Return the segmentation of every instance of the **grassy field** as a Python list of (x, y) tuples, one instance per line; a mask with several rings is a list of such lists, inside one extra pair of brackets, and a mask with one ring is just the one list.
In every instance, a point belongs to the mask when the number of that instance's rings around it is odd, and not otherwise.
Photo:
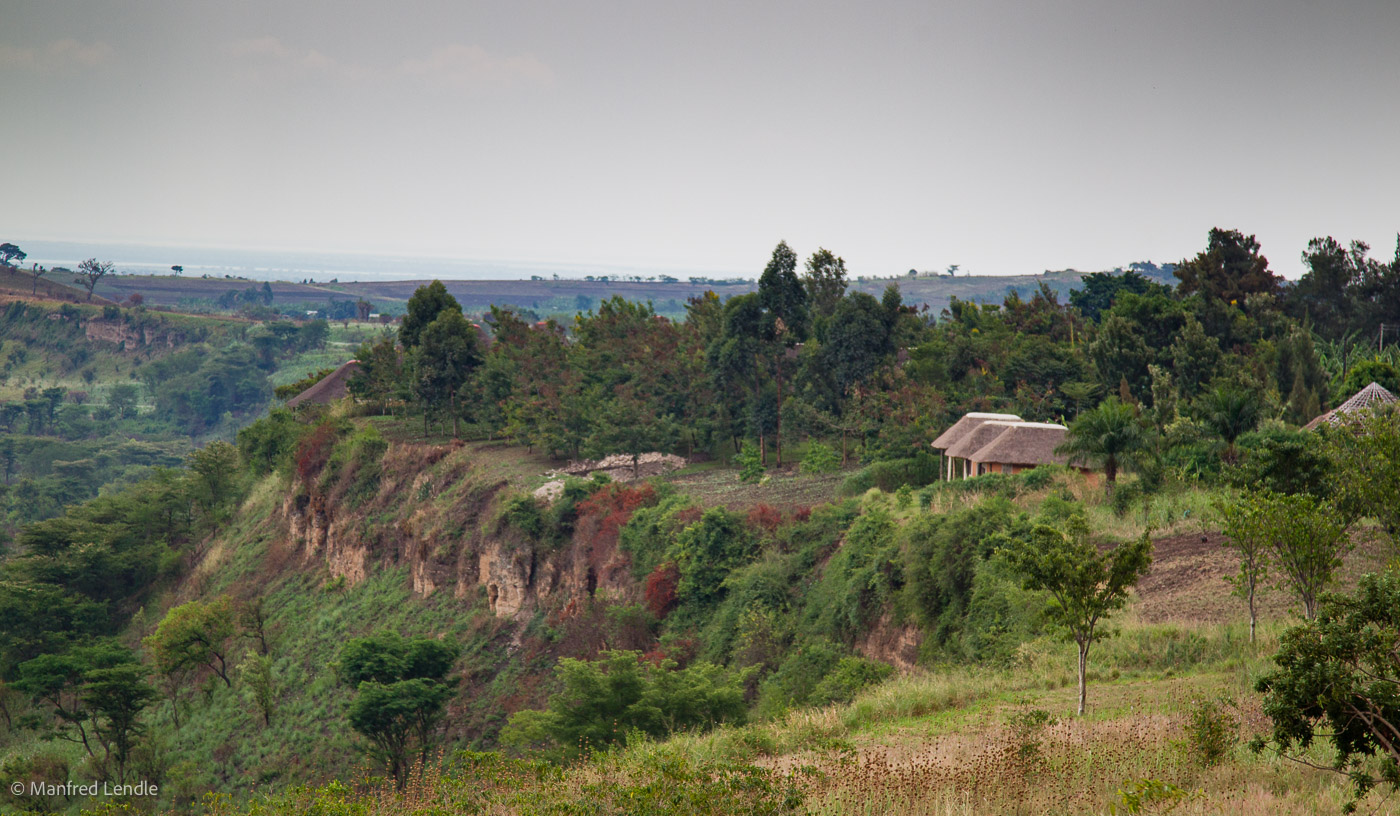
[[(493, 814), (572, 813), (604, 814), (741, 813), (870, 816), (877, 814), (1247, 814), (1251, 816), (1339, 813), (1350, 792), (1347, 778), (1267, 752), (1255, 754), (1244, 743), (1268, 727), (1252, 689), (1288, 620), (1266, 623), (1256, 644), (1248, 645), (1239, 624), (1142, 624), (1129, 612), (1120, 637), (1106, 642), (1094, 660), (1088, 715), (1074, 717), (1073, 647), (1047, 639), (1028, 644), (1016, 665), (1000, 670), (948, 669), (907, 673), (859, 696), (851, 704), (793, 711), (772, 720), (658, 741), (638, 740), (563, 769), (478, 754), (461, 755), (399, 793), (374, 780), (268, 796), (237, 808), (227, 799), (217, 812), (272, 814), (318, 812), (389, 814), (468, 812)], [(1378, 790), (1361, 801), (1359, 813), (1400, 813), (1396, 798)], [(1319, 743), (1303, 759), (1326, 765), (1327, 747)]]

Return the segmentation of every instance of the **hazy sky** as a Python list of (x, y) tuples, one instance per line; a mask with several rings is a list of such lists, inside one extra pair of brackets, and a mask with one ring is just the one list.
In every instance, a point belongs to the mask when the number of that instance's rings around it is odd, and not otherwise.
[(886, 274), (956, 265), (979, 274), (1110, 268), (1137, 260), (1174, 261), (1200, 250), (1212, 225), (1256, 233), (1276, 270), (1296, 278), (1308, 238), (1363, 239), (1388, 260), (1400, 225), (1400, 2), (1252, 0), (945, 2), (393, 2), (96, 2), (2, 0), (0, 4), (0, 156), (5, 157), (0, 240), (68, 239), (450, 255), (459, 257), (634, 264), (758, 273), (779, 238), (805, 256), (822, 245), (844, 256), (853, 274)]

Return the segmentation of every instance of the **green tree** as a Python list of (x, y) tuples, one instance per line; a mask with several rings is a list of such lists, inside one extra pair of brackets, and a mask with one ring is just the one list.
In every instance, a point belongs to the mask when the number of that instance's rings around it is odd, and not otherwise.
[[(1320, 737), (1336, 748), (1331, 769), (1349, 776), (1354, 786), (1354, 798), (1343, 809), (1354, 813), (1357, 801), (1378, 785), (1400, 791), (1400, 653), (1395, 648), (1400, 639), (1400, 574), (1393, 568), (1385, 573), (1362, 576), (1355, 597), (1327, 596), (1316, 618), (1289, 630), (1282, 636), (1274, 663), (1279, 667), (1259, 680), (1256, 688), (1264, 694), (1263, 709), (1273, 723), (1269, 739), (1282, 754), (1302, 755)], [(1263, 738), (1254, 740), (1256, 750), (1266, 744)]]
[(1253, 500), (1257, 528), (1270, 547), (1272, 558), (1283, 583), (1291, 589), (1301, 603), (1305, 620), (1315, 618), (1321, 596), (1341, 564), (1341, 556), (1349, 546), (1348, 520), (1329, 503), (1305, 494), (1285, 495), (1264, 493)]
[(447, 309), (422, 330), (415, 356), (415, 391), (425, 408), (425, 432), (427, 409), (447, 403), (452, 416), (454, 437), (459, 435), (458, 395), (481, 361), (476, 330), (459, 311)]
[(1245, 236), (1240, 231), (1211, 228), (1206, 250), (1179, 264), (1174, 273), (1180, 281), (1178, 292), (1183, 297), (1199, 292), (1206, 298), (1227, 303), (1243, 305), (1249, 295), (1260, 293), (1267, 294), (1277, 293), (1281, 279), (1269, 270), (1267, 259), (1260, 254), (1260, 245), (1253, 235)]
[(648, 398), (631, 383), (616, 387), (612, 395), (601, 402), (595, 416), (591, 433), (586, 444), (590, 454), (599, 458), (615, 453), (631, 455), (634, 479), (639, 478), (639, 458), (644, 453), (669, 450), (675, 446), (679, 435), (679, 428), (670, 415), (662, 412), (665, 408), (657, 400)]
[(405, 787), (412, 769), (415, 742), (420, 766), (426, 766), (433, 742), (433, 736), (442, 718), (446, 704), (454, 692), (455, 682), (446, 678), (459, 652), (454, 644), (430, 638), (407, 640), (393, 633), (384, 633), (367, 638), (353, 639), (342, 649), (338, 669), (342, 681), (356, 686), (356, 695), (349, 705), (348, 714), (352, 727), (370, 742), (369, 753), (378, 760), (384, 762), (399, 788)]
[(1102, 552), (1090, 541), (1087, 521), (1081, 515), (1069, 524), (1068, 534), (1046, 524), (1038, 524), (1022, 544), (1005, 550), (1008, 559), (1023, 576), (1025, 589), (1047, 591), (1052, 599), (1046, 606), (1046, 616), (1065, 630), (1078, 647), (1078, 715), (1085, 715), (1088, 655), (1092, 644), (1106, 635), (1098, 626), (1125, 604), (1128, 590), (1134, 586), (1151, 565), (1152, 544), (1146, 533), (1137, 541), (1121, 544), (1109, 552)]
[(276, 710), (276, 702), (280, 693), (273, 671), (271, 657), (249, 649), (238, 668), (245, 692), (263, 718), (264, 727), (270, 727), (273, 716)]
[(844, 260), (825, 248), (819, 248), (805, 263), (805, 270), (802, 280), (813, 316), (817, 318), (825, 318), (830, 317), (843, 297), (847, 287), (847, 272)]
[(746, 708), (739, 679), (708, 663), (698, 662), (682, 670), (669, 658), (654, 666), (634, 651), (604, 651), (596, 662), (563, 657), (554, 669), (561, 689), (549, 698), (545, 711), (523, 711), (513, 715), (502, 736), (502, 743), (515, 748), (551, 749), (567, 757), (625, 742), (629, 733), (635, 730), (656, 738), (685, 729), (709, 728), (723, 722), (743, 723)]
[(138, 664), (125, 663), (120, 665), (90, 670), (84, 676), (84, 684), (81, 695), (83, 703), (89, 708), (94, 735), (103, 752), (97, 759), (103, 778), (121, 784), (128, 781), (128, 771), (137, 738), (146, 731), (139, 718), (149, 703), (159, 695), (145, 680), (143, 668)]
[(1219, 385), (1201, 399), (1200, 418), (1226, 445), (1224, 460), (1232, 465), (1238, 458), (1236, 443), (1239, 437), (1255, 428), (1258, 424), (1260, 416), (1260, 400), (1255, 392), (1235, 385)]
[(1371, 416), (1348, 420), (1327, 434), (1325, 447), (1330, 464), (1328, 468), (1330, 493), (1343, 511), (1352, 518), (1371, 517), (1377, 520), (1395, 543), (1400, 544), (1400, 493), (1400, 424), (1393, 409)]
[(1105, 272), (1089, 273), (1080, 279), (1080, 287), (1071, 291), (1069, 297), (1070, 305), (1078, 309), (1083, 316), (1092, 322), (1099, 322), (1102, 315), (1110, 309), (1121, 294), (1130, 293), (1142, 295), (1167, 294), (1170, 288), (1154, 282), (1142, 274), (1131, 270), (1120, 274)]
[(95, 287), (101, 279), (112, 272), (114, 266), (112, 262), (98, 262), (94, 257), (81, 262), (78, 266), (77, 280), (86, 288), (88, 293), (87, 300), (91, 300)]
[[(783, 388), (790, 366), (786, 350), (806, 339), (808, 332), (808, 316), (807, 293), (796, 272), (797, 256), (785, 242), (780, 242), (775, 248), (768, 264), (759, 279), (757, 294), (765, 314), (762, 324), (763, 340), (769, 344), (767, 367), (775, 388), (774, 408), (772, 412), (777, 466), (782, 467), (782, 433), (780, 409), (784, 399)], [(761, 382), (758, 389), (760, 393), (765, 390)]]
[(1341, 388), (1341, 397), (1345, 399), (1353, 395), (1373, 381), (1393, 393), (1400, 393), (1400, 372), (1394, 365), (1379, 359), (1360, 361), (1348, 371)]
[[(49, 709), (57, 726), (55, 735), (81, 744), (88, 755), (98, 764), (110, 759), (114, 750), (122, 752), (122, 765), (130, 747), (130, 738), (135, 736), (135, 719), (154, 694), (141, 678), (142, 672), (132, 651), (110, 639), (100, 639), (68, 650), (41, 655), (18, 665), (15, 687)], [(105, 673), (117, 669), (127, 670), (114, 675)]]
[(770, 259), (758, 281), (758, 292), (760, 303), (769, 316), (767, 331), (774, 337), (781, 335), (784, 343), (789, 346), (805, 339), (807, 324), (807, 292), (796, 273), (797, 255), (783, 240), (774, 249)]
[(1186, 318), (1186, 324), (1170, 346), (1170, 362), (1173, 376), (1179, 387), (1179, 393), (1186, 401), (1194, 398), (1214, 377), (1223, 357), (1218, 339), (1207, 334), (1199, 321), (1192, 314)]
[(196, 504), (207, 513), (213, 513), (235, 495), (241, 472), (238, 449), (226, 441), (214, 441), (202, 448), (192, 451), (186, 460), (192, 476), (193, 496)]
[(172, 608), (158, 625), (156, 631), (142, 641), (152, 653), (157, 672), (169, 678), (188, 675), (200, 667), (207, 667), (231, 688), (227, 662), (231, 639), (235, 632), (233, 604), (227, 596), (221, 596), (213, 601), (207, 602), (196, 600)]
[(17, 263), (22, 263), (28, 255), (16, 245), (10, 242), (0, 243), (0, 266), (13, 267)]
[(125, 419), (136, 415), (138, 407), (139, 386), (129, 383), (119, 383), (112, 386), (108, 393), (108, 403), (117, 419)]
[(420, 334), (445, 311), (453, 311), (461, 314), (461, 306), (446, 290), (445, 286), (437, 279), (429, 284), (418, 288), (410, 298), (399, 331), (399, 341), (406, 350), (418, 346)]
[(1105, 390), (1118, 390), (1120, 382), (1127, 382), (1133, 394), (1142, 394), (1150, 391), (1150, 374), (1147, 366), (1153, 361), (1154, 356), (1137, 325), (1116, 312), (1110, 312), (1101, 325), (1094, 339), (1088, 346), (1088, 355), (1098, 373), (1100, 383)]
[(1223, 531), (1227, 537), (1227, 545), (1236, 552), (1240, 561), (1239, 573), (1227, 577), (1235, 594), (1245, 600), (1248, 606), (1250, 643), (1255, 643), (1257, 614), (1256, 601), (1265, 588), (1272, 542), (1271, 537), (1276, 531), (1272, 527), (1273, 518), (1265, 505), (1266, 499), (1258, 495), (1242, 497), (1235, 502), (1222, 502), (1217, 507), (1223, 519)]
[(894, 354), (895, 349), (891, 333), (893, 322), (889, 313), (880, 302), (868, 294), (856, 292), (840, 300), (833, 311), (826, 342), (822, 344), (819, 355), (820, 366), (831, 378), (837, 394), (844, 395), (868, 377), (881, 364)]
[(360, 346), (356, 354), (358, 369), (347, 384), (349, 392), (358, 399), (376, 403), (381, 414), (387, 411), (389, 402), (402, 389), (403, 377), (403, 365), (402, 356), (392, 336), (387, 333), (373, 343), (366, 341)]
[(1133, 463), (1145, 451), (1146, 443), (1144, 433), (1133, 406), (1122, 402), (1116, 397), (1109, 397), (1093, 409), (1080, 414), (1070, 425), (1064, 441), (1056, 450), (1056, 454), (1068, 456), (1071, 462), (1104, 468), (1106, 491), (1111, 494), (1120, 468)]

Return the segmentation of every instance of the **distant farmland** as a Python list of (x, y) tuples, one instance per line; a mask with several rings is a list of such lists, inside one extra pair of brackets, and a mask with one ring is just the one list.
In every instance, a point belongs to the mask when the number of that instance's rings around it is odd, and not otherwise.
[[(442, 280), (448, 290), (469, 311), (481, 311), (492, 305), (508, 305), (550, 313), (566, 313), (593, 308), (601, 300), (616, 296), (638, 301), (651, 301), (661, 312), (680, 312), (687, 299), (712, 289), (722, 298), (754, 291), (754, 281), (714, 281), (709, 283), (567, 279), (563, 280)], [(1028, 298), (1043, 282), (1063, 299), (1078, 286), (1083, 273), (1067, 270), (1036, 275), (951, 277), (931, 275), (853, 280), (849, 288), (880, 297), (889, 283), (898, 283), (905, 303), (937, 313), (946, 307), (951, 298), (999, 304), (1013, 290)], [(118, 302), (138, 292), (148, 305), (178, 306), (200, 301), (214, 302), (231, 290), (262, 289), (262, 281), (240, 278), (113, 275), (100, 281), (95, 294)], [(319, 283), (271, 282), (274, 306), (308, 305), (312, 307), (332, 301), (368, 299), (380, 311), (399, 312), (413, 292), (428, 280)], [(71, 284), (71, 277), (56, 273), (55, 282)]]

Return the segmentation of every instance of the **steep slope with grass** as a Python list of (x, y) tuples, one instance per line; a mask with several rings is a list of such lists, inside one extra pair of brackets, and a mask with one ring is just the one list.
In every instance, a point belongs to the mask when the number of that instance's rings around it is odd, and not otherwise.
[[(395, 437), (392, 423), (331, 412), (275, 413), (239, 434), (240, 486), (221, 480), (235, 459), (190, 475), (222, 484), (212, 498), (197, 494), (195, 524), (162, 558), (161, 579), (119, 607), (129, 618), (121, 642), (141, 650), (161, 696), (148, 707), (135, 769), (163, 786), (163, 804), (180, 808), (215, 790), (243, 800), (269, 791), (274, 813), (357, 800), (389, 812), (458, 801), (467, 785), (508, 811), (587, 800), (607, 812), (868, 812), (873, 801), (881, 812), (1101, 812), (1140, 796), (1214, 813), (1246, 796), (1246, 812), (1305, 812), (1344, 799), (1345, 782), (1243, 751), (1238, 740), (1259, 731), (1259, 707), (1251, 692), (1288, 614), (1286, 602), (1267, 608), (1259, 644), (1246, 643), (1242, 605), (1231, 606), (1208, 493), (1166, 491), (1121, 509), (1064, 468), (880, 491), (813, 506), (699, 502), (682, 491), (692, 476), (627, 485), (572, 479), (551, 505), (529, 495), (540, 464), (518, 449), (487, 445), (425, 444)], [(1044, 596), (1024, 590), (998, 549), (1065, 515), (1083, 515), (1103, 547), (1157, 529), (1157, 567), (1116, 623), (1122, 634), (1094, 646), (1088, 718), (1073, 720), (1075, 652), (1044, 625)], [(344, 644), (385, 630), (457, 645), (456, 686), (432, 745), (448, 759), (402, 793), (381, 787), (384, 771), (346, 717), (354, 691), (336, 671)], [(627, 708), (624, 722), (563, 721), (551, 714), (571, 678), (597, 679), (606, 663), (640, 667), (665, 704), (722, 692), (743, 702), (715, 716)], [(228, 628), (219, 645), (228, 680), (209, 668), (166, 674), (151, 661), (151, 640), (169, 611), (194, 601), (226, 611)], [(0, 742), (0, 777), (45, 771), (82, 776), (88, 763), (78, 743), (9, 729)], [(1347, 575), (1374, 567), (1385, 554), (1361, 547), (1348, 556)], [(268, 705), (258, 702), (258, 665), (268, 666)], [(524, 762), (459, 752), (497, 749)], [(541, 756), (574, 763), (565, 768), (533, 764)], [(12, 701), (19, 718), (39, 714)], [(592, 733), (578, 745), (560, 735)]]

